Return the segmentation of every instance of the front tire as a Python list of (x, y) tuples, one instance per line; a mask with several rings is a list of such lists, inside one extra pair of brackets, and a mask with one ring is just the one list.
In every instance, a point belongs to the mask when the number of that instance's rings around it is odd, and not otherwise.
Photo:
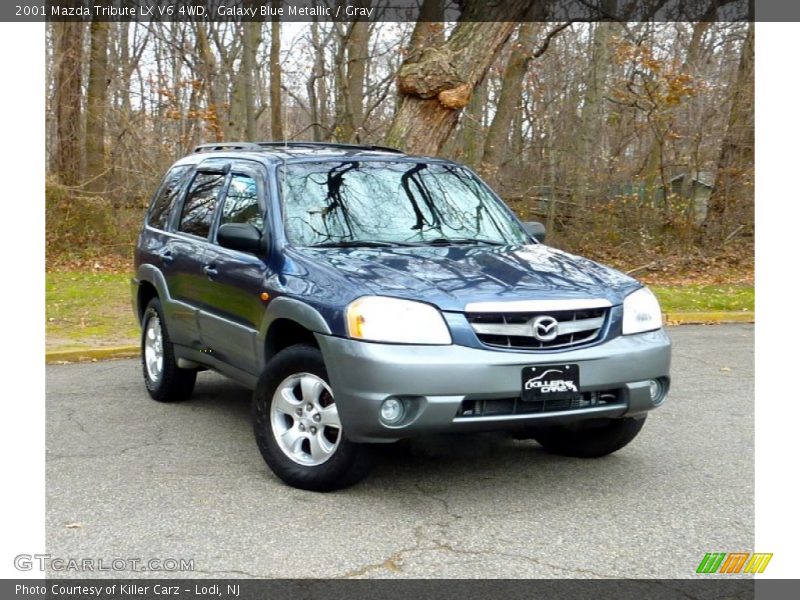
[(547, 427), (532, 432), (532, 436), (547, 452), (564, 456), (583, 458), (599, 458), (610, 454), (619, 450), (628, 444), (638, 435), (644, 424), (646, 417), (639, 419), (630, 418), (614, 419), (602, 422), (590, 422), (577, 425), (566, 425)]
[(351, 442), (345, 438), (321, 352), (317, 348), (306, 345), (296, 345), (281, 351), (270, 361), (259, 380), (253, 398), (254, 431), (257, 444), (264, 460), (277, 477), (289, 485), (300, 489), (323, 492), (346, 488), (367, 476), (371, 463), (368, 448), (364, 445)]
[(167, 330), (162, 307), (159, 298), (154, 298), (148, 303), (142, 318), (142, 330), (141, 345), (142, 367), (145, 384), (148, 392), (153, 399), (162, 402), (176, 402), (188, 399), (193, 391), (197, 374), (196, 370), (178, 368), (172, 344)]

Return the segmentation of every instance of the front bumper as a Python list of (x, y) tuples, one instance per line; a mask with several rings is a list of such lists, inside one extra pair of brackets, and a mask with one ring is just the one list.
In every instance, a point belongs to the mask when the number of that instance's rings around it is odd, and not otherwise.
[[(348, 438), (357, 442), (392, 441), (425, 433), (441, 431), (481, 431), (520, 427), (537, 423), (552, 423), (593, 418), (641, 415), (657, 406), (650, 399), (649, 381), (657, 379), (668, 389), (671, 352), (671, 343), (665, 331), (661, 330), (630, 336), (618, 336), (600, 345), (568, 351), (550, 353), (502, 352), (456, 345), (444, 346), (425, 346), (372, 343), (319, 334), (317, 338), (324, 357), (343, 427)], [(575, 363), (580, 367), (581, 392), (613, 392), (617, 398), (613, 403), (549, 412), (514, 412), (473, 415), (464, 414), (465, 401), (494, 401), (517, 408), (521, 385), (521, 371), (524, 366)], [(402, 397), (408, 408), (406, 416), (398, 425), (388, 426), (380, 421), (379, 412), (381, 403), (390, 396)]]

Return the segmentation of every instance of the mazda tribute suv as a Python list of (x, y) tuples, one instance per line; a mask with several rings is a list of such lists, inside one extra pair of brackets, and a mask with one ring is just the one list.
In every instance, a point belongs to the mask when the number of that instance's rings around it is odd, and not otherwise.
[(396, 441), (427, 433), (507, 430), (519, 438), (534, 439), (549, 452), (576, 457), (602, 457), (623, 448), (640, 432), (648, 412), (662, 403), (669, 389), (670, 345), (657, 299), (646, 287), (618, 271), (542, 244), (544, 229), (539, 223), (524, 223), (468, 168), (444, 159), (407, 155), (391, 148), (335, 144), (249, 143), (204, 144), (169, 168), (150, 206), (136, 247), (133, 303), (142, 328), (141, 345), (144, 382), (151, 397), (165, 403), (189, 398), (199, 370), (212, 369), (253, 390), (253, 421), (257, 445), (268, 466), (282, 481), (302, 489), (325, 491), (346, 487), (363, 478), (369, 469), (371, 444)]

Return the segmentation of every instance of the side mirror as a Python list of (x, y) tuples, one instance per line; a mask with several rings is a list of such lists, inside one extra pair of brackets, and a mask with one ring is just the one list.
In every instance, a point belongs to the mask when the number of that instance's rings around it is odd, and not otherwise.
[(226, 248), (245, 252), (258, 253), (263, 247), (262, 238), (262, 234), (255, 226), (245, 223), (228, 223), (220, 226), (217, 232), (217, 240), (220, 245)]
[(524, 222), (523, 226), (525, 230), (528, 234), (539, 242), (544, 243), (546, 232), (545, 226), (542, 223), (533, 221), (535, 222)]

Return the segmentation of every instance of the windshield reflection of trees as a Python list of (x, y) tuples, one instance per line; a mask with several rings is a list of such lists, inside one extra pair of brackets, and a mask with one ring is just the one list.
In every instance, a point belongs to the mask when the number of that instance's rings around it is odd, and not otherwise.
[(423, 242), (435, 239), (476, 238), (505, 243), (521, 243), (524, 237), (518, 226), (503, 210), (481, 183), (471, 174), (455, 165), (399, 162), (344, 161), (333, 163), (306, 163), (287, 166), (284, 178), (284, 201), (290, 238), (300, 246), (347, 241)]

